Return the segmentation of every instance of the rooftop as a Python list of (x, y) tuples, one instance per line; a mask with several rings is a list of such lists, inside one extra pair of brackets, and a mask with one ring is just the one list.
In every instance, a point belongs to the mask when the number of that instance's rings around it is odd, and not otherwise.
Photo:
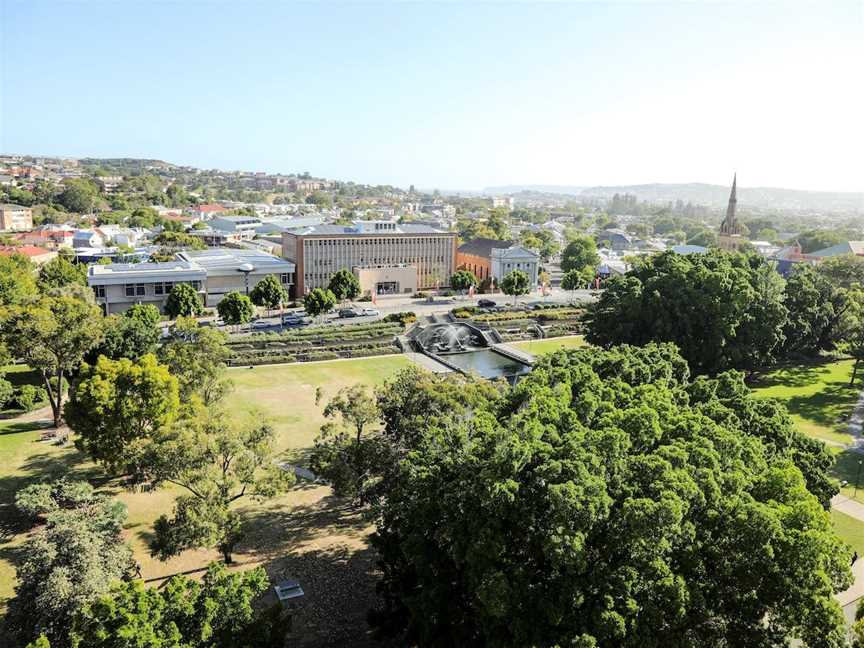
[(864, 241), (848, 241), (830, 247), (809, 253), (810, 256), (821, 257), (830, 257), (848, 254), (860, 255), (864, 255)]
[(204, 280), (206, 272), (195, 264), (180, 260), (166, 262), (152, 263), (116, 263), (104, 265), (95, 264), (88, 266), (88, 284), (93, 285), (110, 284), (116, 283), (118, 279), (122, 281), (148, 278), (152, 281), (155, 277), (168, 275), (174, 280), (181, 278)]
[(33, 246), (28, 246), (0, 246), (0, 255), (5, 256), (11, 256), (17, 253), (29, 257), (37, 257), (49, 254), (54, 254), (54, 252), (44, 248)]
[(206, 270), (208, 274), (232, 274), (238, 271), (239, 267), (245, 264), (251, 265), (255, 271), (262, 272), (271, 271), (275, 273), (293, 272), (296, 266), (292, 263), (259, 250), (252, 249), (212, 248), (207, 250), (187, 250), (179, 253), (178, 257)]
[(481, 238), (477, 238), (462, 244), (457, 250), (459, 253), (485, 257), (491, 257), (491, 253), (492, 249), (507, 249), (514, 245), (514, 241), (504, 241), (495, 239)]
[(392, 221), (354, 221), (351, 225), (322, 224), (290, 229), (289, 233), (300, 236), (321, 235), (377, 236), (400, 234), (449, 234), (449, 232), (426, 225), (410, 223), (399, 223)]
[(30, 208), (24, 206), (10, 203), (3, 203), (5, 204), (0, 204), (0, 209), (6, 210), (21, 209), (28, 209)]

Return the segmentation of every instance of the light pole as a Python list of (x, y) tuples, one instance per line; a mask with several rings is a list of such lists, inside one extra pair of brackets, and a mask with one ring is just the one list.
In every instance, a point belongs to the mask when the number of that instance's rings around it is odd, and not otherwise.
[(855, 484), (855, 488), (853, 494), (853, 500), (857, 494), (857, 492), (859, 485), (859, 481), (862, 465), (862, 461), (860, 458), (857, 463), (858, 467), (857, 467)]
[(244, 274), (245, 290), (246, 297), (249, 293), (249, 274), (255, 269), (253, 265), (249, 263), (242, 263), (236, 270)]

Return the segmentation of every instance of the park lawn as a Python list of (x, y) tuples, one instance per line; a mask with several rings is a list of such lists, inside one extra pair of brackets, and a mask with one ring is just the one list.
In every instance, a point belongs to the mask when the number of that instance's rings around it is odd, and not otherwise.
[(0, 421), (0, 608), (5, 607), (5, 602), (13, 593), (15, 571), (12, 562), (16, 549), (26, 538), (27, 521), (22, 518), (14, 507), (14, 496), (18, 490), (38, 480), (55, 478), (70, 473), (86, 473), (86, 468), (81, 471), (79, 465), (84, 459), (75, 450), (39, 441), (40, 431), (46, 425), (36, 422)]
[(829, 446), (842, 447), (852, 443), (852, 437), (848, 433), (848, 422), (857, 402), (861, 386), (849, 386), (853, 360), (836, 360), (828, 362), (784, 367), (765, 375), (752, 389), (758, 396), (778, 398), (786, 405), (798, 429), (808, 435), (826, 442)]
[(864, 556), (864, 523), (857, 519), (836, 510), (830, 511), (833, 525), (836, 533), (853, 548), (853, 550), (858, 552), (859, 556)]
[[(171, 515), (174, 500), (182, 489), (171, 487), (148, 493), (129, 490), (106, 478), (100, 470), (72, 446), (62, 447), (38, 441), (42, 424), (0, 420), (0, 606), (14, 594), (14, 559), (16, 549), (26, 540), (29, 523), (14, 510), (14, 494), (32, 482), (68, 475), (89, 480), (125, 504), (129, 512), (124, 534), (130, 544), (148, 582), (157, 582), (173, 574), (198, 572), (210, 562), (219, 559), (219, 552), (203, 550), (188, 551), (163, 563), (149, 555), (148, 544), (155, 519), (163, 514)], [(360, 383), (371, 385), (378, 384), (411, 362), (403, 356), (386, 356), (350, 360), (300, 364), (263, 366), (252, 369), (231, 369), (228, 373), (235, 387), (226, 400), (227, 412), (240, 417), (263, 416), (275, 426), (279, 435), (278, 447), (294, 456), (300, 450), (310, 447), (324, 419), (321, 414), (322, 406), (339, 388)], [(253, 516), (249, 547), (240, 547), (238, 561), (245, 566), (273, 556), (271, 544), (281, 527), (289, 536), (278, 540), (277, 548), (288, 551), (291, 537), (305, 539), (294, 547), (310, 542), (320, 549), (334, 542), (357, 547), (365, 543), (366, 526), (331, 510), (333, 505), (328, 488), (322, 487), (301, 487), (263, 506), (249, 502), (243, 505)], [(299, 522), (291, 517), (297, 510), (305, 513), (300, 519), (308, 528), (297, 529)], [(317, 385), (323, 388), (321, 405), (314, 404)]]
[(552, 352), (561, 349), (579, 348), (587, 345), (582, 335), (577, 335), (534, 340), (529, 340), (507, 343), (513, 346), (521, 349), (533, 355), (539, 355)]
[[(346, 360), (259, 366), (252, 368), (231, 368), (227, 374), (235, 386), (226, 399), (227, 411), (245, 420), (265, 418), (277, 429), (279, 450), (289, 452), (310, 448), (321, 426), (326, 421), (321, 413), (325, 404), (341, 388), (357, 384), (376, 385), (412, 363), (401, 354)], [(322, 390), (320, 404), (315, 404), (316, 390), (320, 386)]]

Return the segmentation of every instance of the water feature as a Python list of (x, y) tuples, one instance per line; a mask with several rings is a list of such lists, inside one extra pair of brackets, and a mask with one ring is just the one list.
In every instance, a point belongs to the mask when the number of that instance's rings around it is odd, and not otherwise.
[(475, 373), (486, 379), (491, 379), (502, 377), (510, 379), (530, 372), (531, 366), (489, 348), (463, 353), (450, 354), (446, 356), (446, 361), (465, 373)]
[(465, 373), (475, 373), (487, 379), (504, 377), (512, 381), (518, 376), (529, 372), (531, 367), (528, 363), (500, 352), (492, 346), (496, 339), (493, 332), (465, 322), (447, 323), (438, 322), (424, 327), (415, 329), (410, 336), (416, 346), (426, 354), (452, 369)]

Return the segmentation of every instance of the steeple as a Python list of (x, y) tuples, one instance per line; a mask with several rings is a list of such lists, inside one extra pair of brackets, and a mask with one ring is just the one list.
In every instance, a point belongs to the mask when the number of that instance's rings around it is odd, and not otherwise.
[(722, 234), (734, 235), (739, 233), (738, 229), (738, 225), (736, 217), (737, 197), (737, 171), (733, 177), (733, 182), (727, 208), (726, 216), (721, 225), (720, 230)]

